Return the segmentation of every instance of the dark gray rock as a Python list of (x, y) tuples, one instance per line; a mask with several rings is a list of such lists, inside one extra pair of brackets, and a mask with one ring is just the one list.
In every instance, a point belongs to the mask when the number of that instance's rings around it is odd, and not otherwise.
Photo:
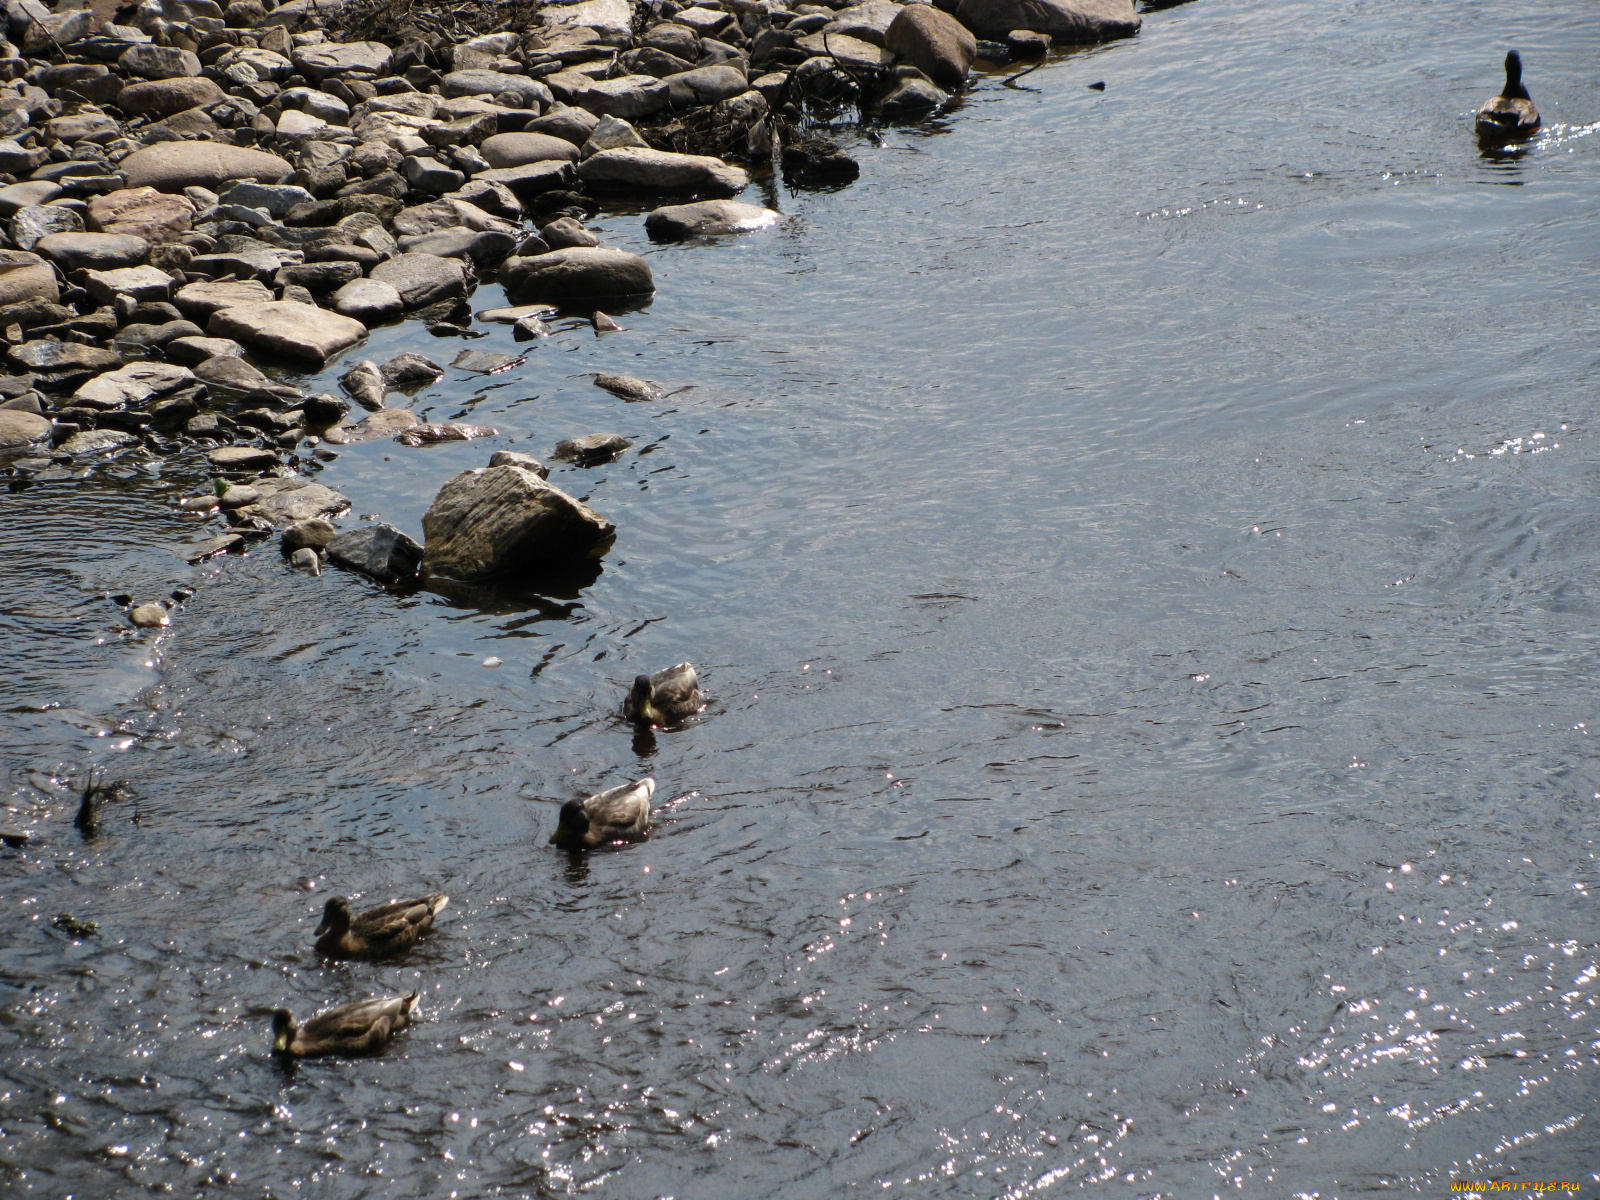
[(424, 569), (426, 574), (469, 583), (547, 568), (601, 556), (615, 538), (615, 525), (536, 474), (514, 464), (466, 471), (448, 482), (440, 491), (422, 520), (425, 534)]
[(602, 247), (577, 247), (534, 256), (508, 258), (502, 266), (499, 277), (509, 296), (530, 300), (593, 299), (648, 294), (654, 291), (653, 277), (643, 257), (619, 249)]
[(375, 524), (338, 534), (325, 544), (325, 553), (330, 561), (367, 575), (386, 584), (405, 582), (417, 574), (423, 559), (423, 549), (409, 536), (387, 524)]

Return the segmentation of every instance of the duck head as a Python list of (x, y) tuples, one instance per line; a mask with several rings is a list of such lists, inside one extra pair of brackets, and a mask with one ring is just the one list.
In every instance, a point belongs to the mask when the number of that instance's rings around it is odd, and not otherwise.
[(325, 904), (322, 920), (313, 936), (320, 937), (331, 931), (340, 936), (349, 928), (351, 921), (351, 911), (348, 900), (343, 897), (332, 897)]
[(289, 1053), (290, 1046), (297, 1030), (297, 1024), (292, 1014), (286, 1009), (277, 1009), (273, 1015), (273, 1026), (274, 1032), (273, 1053), (279, 1055), (285, 1055)]
[(581, 800), (570, 800), (562, 806), (556, 830), (549, 839), (550, 844), (558, 845), (568, 848), (581, 848), (590, 825), (590, 821)]
[(1522, 81), (1522, 66), (1519, 53), (1512, 49), (1506, 56), (1505, 63), (1506, 81), (1501, 95), (1509, 99), (1531, 99)]
[(642, 674), (636, 677), (630, 692), (630, 704), (636, 721), (641, 723), (656, 724), (664, 723), (664, 717), (653, 704), (653, 686), (649, 676)]

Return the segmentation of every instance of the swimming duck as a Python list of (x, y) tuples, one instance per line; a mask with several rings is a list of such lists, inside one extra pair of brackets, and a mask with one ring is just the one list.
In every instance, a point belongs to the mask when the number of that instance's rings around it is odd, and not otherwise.
[(274, 1036), (273, 1053), (291, 1059), (325, 1056), (359, 1056), (377, 1053), (385, 1048), (397, 1032), (408, 1025), (420, 995), (414, 994), (368, 1000), (346, 1005), (317, 1014), (300, 1027), (287, 1009), (278, 1009), (273, 1017)]
[(550, 843), (569, 850), (590, 849), (606, 842), (619, 840), (634, 841), (641, 839), (648, 832), (650, 811), (649, 804), (656, 787), (654, 779), (648, 777), (629, 784), (619, 786), (581, 800), (569, 800), (561, 809), (557, 830), (551, 835)]
[(409, 949), (431, 928), (435, 916), (446, 907), (449, 897), (436, 893), (410, 900), (394, 901), (353, 916), (348, 900), (343, 897), (330, 897), (325, 906), (322, 920), (317, 930), (315, 947), (318, 953), (333, 958), (379, 959), (395, 956)]
[(698, 713), (702, 706), (696, 671), (691, 663), (684, 662), (649, 675), (641, 675), (636, 678), (624, 705), (624, 717), (639, 724), (664, 725)]
[(1517, 51), (1511, 50), (1505, 58), (1506, 81), (1501, 93), (1488, 100), (1476, 113), (1476, 129), (1480, 136), (1496, 139), (1509, 139), (1530, 135), (1541, 126), (1540, 116), (1521, 80), (1521, 61)]

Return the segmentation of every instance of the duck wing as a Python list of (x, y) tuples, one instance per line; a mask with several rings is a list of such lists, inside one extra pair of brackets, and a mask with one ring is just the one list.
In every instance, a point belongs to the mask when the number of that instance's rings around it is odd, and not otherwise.
[(655, 789), (655, 780), (648, 778), (607, 790), (590, 797), (584, 803), (584, 809), (589, 818), (592, 831), (600, 835), (600, 840), (640, 837), (647, 830), (649, 822), (649, 805)]
[(445, 894), (431, 894), (417, 899), (397, 901), (363, 912), (352, 919), (349, 934), (351, 940), (364, 941), (374, 948), (399, 950), (407, 948), (432, 926), (435, 915), (449, 903)]
[(701, 703), (696, 670), (690, 662), (682, 662), (651, 675), (653, 698), (658, 708), (674, 716), (692, 715), (700, 710)]
[(407, 1026), (420, 994), (409, 995), (368, 1000), (339, 1007), (313, 1016), (300, 1030), (295, 1042), (303, 1046), (301, 1053), (308, 1055), (332, 1053), (358, 1054), (369, 1053), (382, 1048), (396, 1032)]

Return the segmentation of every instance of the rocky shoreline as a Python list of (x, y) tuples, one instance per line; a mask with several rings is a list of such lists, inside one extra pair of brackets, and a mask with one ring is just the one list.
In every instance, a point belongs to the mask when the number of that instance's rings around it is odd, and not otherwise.
[[(848, 109), (881, 120), (922, 119), (962, 89), (976, 61), (1001, 62), (1138, 31), (1132, 0), (874, 0), (852, 5), (781, 0), (597, 0), (545, 5), (520, 0), (444, 12), (397, 0), (146, 0), (111, 11), (103, 2), (6, 0), (9, 39), (0, 49), (0, 332), (7, 342), (0, 385), (0, 469), (13, 489), (73, 475), (85, 461), (203, 451), (216, 491), (181, 501), (198, 519), (227, 518), (229, 530), (184, 548), (192, 563), (282, 531), (283, 554), (308, 571), (330, 560), (388, 583), (472, 584), (599, 556), (616, 533), (609, 522), (547, 481), (548, 470), (529, 456), (506, 452), (446, 483), (424, 519), (424, 544), (388, 526), (335, 529), (350, 500), (304, 473), (340, 445), (386, 437), (408, 445), (494, 434), (488, 427), (425, 423), (390, 400), (438, 379), (444, 368), (426, 354), (355, 363), (340, 379), (346, 398), (274, 382), (260, 366), (321, 367), (393, 321), (418, 321), (439, 338), (482, 336), (478, 323), (509, 322), (520, 341), (548, 335), (545, 318), (581, 312), (605, 331), (615, 311), (655, 292), (646, 259), (602, 244), (584, 225), (613, 195), (662, 202), (644, 221), (654, 240), (742, 234), (782, 219), (769, 208), (733, 200), (756, 177), (778, 172), (793, 186), (848, 184), (857, 164), (816, 130)], [(514, 356), (463, 349), (450, 365), (488, 374), (519, 362)], [(597, 434), (557, 449), (578, 461), (603, 460), (621, 450)], [(513, 306), (473, 313), (469, 296), (483, 279), (500, 282)], [(595, 381), (623, 399), (653, 399), (648, 381), (606, 375)], [(148, 604), (129, 608), (134, 625), (165, 624)]]

